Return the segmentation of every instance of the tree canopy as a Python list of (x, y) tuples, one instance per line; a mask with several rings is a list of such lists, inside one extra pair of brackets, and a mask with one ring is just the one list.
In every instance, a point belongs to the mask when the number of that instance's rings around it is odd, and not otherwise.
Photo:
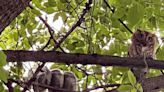
[[(164, 34), (164, 0), (0, 0), (0, 49), (4, 51), (0, 51), (0, 91), (3, 92), (9, 91), (10, 92), (24, 92), (27, 90), (32, 91), (30, 87), (36, 76), (43, 66), (47, 66), (51, 69), (60, 69), (64, 71), (70, 71), (76, 74), (78, 91), (83, 92), (88, 92), (94, 90), (93, 92), (143, 92), (143, 87), (146, 92), (151, 92), (155, 87), (164, 88), (164, 78), (162, 69), (164, 68), (164, 64), (162, 61), (164, 58), (163, 54), (164, 52), (163, 40)], [(147, 74), (148, 78), (145, 80), (145, 84), (142, 85), (136, 82), (136, 78), (130, 70), (130, 68), (134, 66), (139, 67), (145, 67), (141, 59), (127, 58), (128, 47), (131, 43), (130, 38), (137, 28), (139, 28), (154, 33), (158, 36), (159, 43), (156, 55), (156, 60), (149, 60), (148, 65), (150, 65), (149, 73)], [(39, 65), (36, 70), (34, 70), (31, 78), (27, 79), (27, 72), (36, 67), (32, 65)], [(152, 82), (157, 83), (157, 87), (153, 85)], [(151, 85), (145, 85), (149, 83)]]

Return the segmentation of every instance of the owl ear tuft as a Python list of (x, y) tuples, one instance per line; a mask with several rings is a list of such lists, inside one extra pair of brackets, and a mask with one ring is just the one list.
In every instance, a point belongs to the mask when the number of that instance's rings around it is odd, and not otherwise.
[(137, 32), (141, 32), (142, 30), (137, 28)]

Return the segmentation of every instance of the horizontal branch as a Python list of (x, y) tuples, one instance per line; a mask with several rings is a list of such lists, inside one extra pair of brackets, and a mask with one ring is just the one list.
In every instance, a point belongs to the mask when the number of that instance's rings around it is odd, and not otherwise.
[[(68, 54), (60, 52), (52, 51), (32, 51), (14, 50), (4, 50), (4, 51), (7, 56), (7, 61), (10, 62), (27, 62), (32, 61), (49, 62), (63, 63), (70, 64), (82, 64), (84, 65), (89, 64), (93, 64), (105, 66), (116, 66), (133, 67), (145, 67), (144, 60), (135, 58), (124, 57), (112, 56), (106, 55), (88, 54), (73, 54), (68, 53)], [(149, 68), (160, 69), (164, 69), (164, 61), (160, 60), (146, 60), (148, 64)]]

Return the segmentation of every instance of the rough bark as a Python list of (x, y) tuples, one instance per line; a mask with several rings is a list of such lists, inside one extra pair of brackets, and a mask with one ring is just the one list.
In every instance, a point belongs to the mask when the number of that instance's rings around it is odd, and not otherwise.
[[(164, 75), (160, 75), (160, 76), (153, 77), (144, 79), (143, 83), (142, 84), (142, 85), (144, 92), (158, 92), (159, 89), (162, 88), (164, 89)], [(163, 92), (163, 91), (162, 90), (162, 92)]]
[(28, 6), (30, 1), (32, 0), (0, 0), (0, 35), (2, 32), (12, 21), (13, 20)]
[[(7, 56), (7, 61), (10, 62), (27, 62), (32, 61), (49, 62), (63, 63), (70, 64), (82, 64), (84, 65), (89, 64), (93, 64), (105, 66), (117, 66), (136, 67), (145, 67), (144, 60), (135, 58), (124, 57), (112, 56), (106, 55), (88, 54), (80, 54), (74, 53), (76, 54), (65, 53), (53, 51), (32, 51), (14, 50), (6, 50), (4, 51)], [(160, 60), (147, 60), (147, 61), (149, 68), (160, 69), (164, 69), (164, 61)], [(139, 61), (141, 62), (138, 62)]]

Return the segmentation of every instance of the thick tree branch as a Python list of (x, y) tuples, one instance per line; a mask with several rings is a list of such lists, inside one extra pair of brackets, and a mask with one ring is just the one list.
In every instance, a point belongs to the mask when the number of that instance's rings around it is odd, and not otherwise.
[[(115, 66), (132, 67), (145, 67), (144, 60), (135, 58), (124, 57), (112, 56), (106, 55), (88, 54), (69, 54), (60, 52), (52, 51), (33, 51), (13, 50), (15, 51), (9, 50), (4, 50), (4, 51), (7, 56), (7, 61), (10, 62), (23, 62), (32, 61), (49, 62), (63, 63), (72, 64), (82, 64), (84, 65), (89, 64), (93, 64), (105, 66)], [(164, 69), (164, 61), (160, 60), (147, 60), (147, 61), (149, 68), (160, 69)]]
[(164, 88), (164, 75), (160, 75), (160, 76), (153, 77), (144, 79), (142, 84), (143, 90), (145, 92), (159, 92), (157, 90), (161, 89), (159, 88)]

